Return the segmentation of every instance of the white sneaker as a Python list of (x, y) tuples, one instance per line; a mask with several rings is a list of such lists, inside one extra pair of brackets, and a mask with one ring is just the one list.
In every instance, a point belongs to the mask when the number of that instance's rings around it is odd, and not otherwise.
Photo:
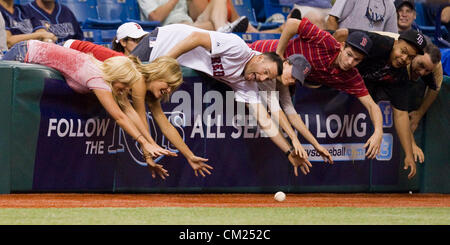
[(241, 16), (241, 17), (234, 21), (233, 22), (221, 27), (216, 31), (220, 32), (224, 32), (226, 33), (235, 32), (246, 32), (249, 22), (247, 17), (245, 16)]

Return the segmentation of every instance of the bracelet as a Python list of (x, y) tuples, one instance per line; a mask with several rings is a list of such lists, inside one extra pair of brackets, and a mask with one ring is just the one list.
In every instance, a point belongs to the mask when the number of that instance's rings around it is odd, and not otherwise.
[(286, 157), (287, 157), (291, 154), (294, 149), (294, 147), (292, 147), (287, 151), (285, 153)]

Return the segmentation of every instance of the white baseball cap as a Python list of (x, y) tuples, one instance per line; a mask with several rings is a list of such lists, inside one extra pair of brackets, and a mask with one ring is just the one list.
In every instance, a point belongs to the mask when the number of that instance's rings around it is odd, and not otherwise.
[(126, 37), (136, 38), (134, 39), (140, 38), (148, 33), (149, 32), (144, 31), (140, 25), (134, 22), (128, 22), (123, 24), (117, 29), (116, 36), (116, 41), (118, 44), (119, 40), (120, 40)]

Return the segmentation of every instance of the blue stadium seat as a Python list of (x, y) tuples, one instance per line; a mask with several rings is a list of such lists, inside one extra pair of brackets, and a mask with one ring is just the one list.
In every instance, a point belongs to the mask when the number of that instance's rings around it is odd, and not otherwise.
[(135, 22), (141, 25), (143, 29), (148, 30), (153, 30), (155, 27), (160, 26), (160, 22), (156, 21), (141, 21), (136, 15), (138, 12), (137, 0), (95, 0), (97, 5), (98, 17), (96, 18), (90, 18), (84, 23), (83, 28), (90, 29), (116, 29), (125, 22)]
[(233, 0), (232, 2), (235, 8), (237, 13), (241, 16), (246, 16), (249, 20), (250, 24), (254, 26), (260, 30), (274, 29), (280, 26), (280, 23), (267, 23), (257, 22), (254, 10), (252, 6), (251, 0)]
[(15, 5), (16, 4), (25, 5), (29, 3), (35, 1), (33, 0), (14, 0)]
[(112, 42), (116, 35), (116, 30), (100, 30), (101, 34), (101, 42), (106, 43), (110, 43)]
[(292, 5), (284, 5), (279, 3), (279, 0), (264, 0), (263, 4), (264, 6), (264, 8), (265, 18), (269, 18), (271, 16), (276, 13), (278, 13), (282, 14), (285, 18), (285, 20), (293, 7), (293, 3)]
[(97, 0), (97, 4), (98, 16), (100, 20), (116, 20), (118, 19), (124, 21), (129, 17), (128, 14), (128, 7), (126, 3), (126, 0)]
[(235, 33), (239, 36), (246, 42), (249, 43), (251, 43), (258, 40), (277, 39), (279, 39), (281, 35), (280, 33)]
[(68, 7), (74, 14), (78, 21), (83, 27), (83, 24), (88, 18), (97, 19), (98, 17), (96, 5), (96, 0), (59, 0), (60, 3)]
[(96, 0), (58, 0), (58, 2), (66, 6), (72, 11), (79, 22), (83, 22), (88, 18), (98, 18), (96, 2)]
[(85, 41), (89, 41), (95, 43), (97, 43), (102, 42), (101, 31), (102, 30), (92, 29), (82, 29), (84, 35), (84, 39)]
[(111, 43), (115, 37), (116, 35), (116, 30), (93, 29), (83, 29), (84, 37), (85, 37), (84, 41), (89, 41), (98, 44), (104, 44)]
[(415, 23), (420, 26), (426, 26), (430, 24), (426, 23), (425, 15), (423, 7), (423, 3), (417, 2), (416, 1), (415, 6), (416, 16)]

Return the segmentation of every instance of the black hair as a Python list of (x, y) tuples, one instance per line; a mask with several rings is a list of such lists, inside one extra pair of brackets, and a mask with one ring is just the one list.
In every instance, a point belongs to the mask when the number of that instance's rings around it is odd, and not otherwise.
[(430, 41), (427, 40), (427, 44), (424, 49), (424, 53), (430, 54), (429, 55), (433, 64), (436, 64), (440, 62), (441, 60), (441, 53), (439, 48)]
[(263, 53), (264, 56), (277, 64), (277, 72), (278, 76), (282, 75), (283, 69), (283, 61), (281, 57), (277, 54), (274, 52), (267, 52)]
[(117, 42), (116, 43), (117, 37), (113, 37), (115, 38), (112, 41), (112, 50), (119, 52), (124, 53), (125, 51), (124, 47), (123, 47), (120, 42), (121, 41)]

